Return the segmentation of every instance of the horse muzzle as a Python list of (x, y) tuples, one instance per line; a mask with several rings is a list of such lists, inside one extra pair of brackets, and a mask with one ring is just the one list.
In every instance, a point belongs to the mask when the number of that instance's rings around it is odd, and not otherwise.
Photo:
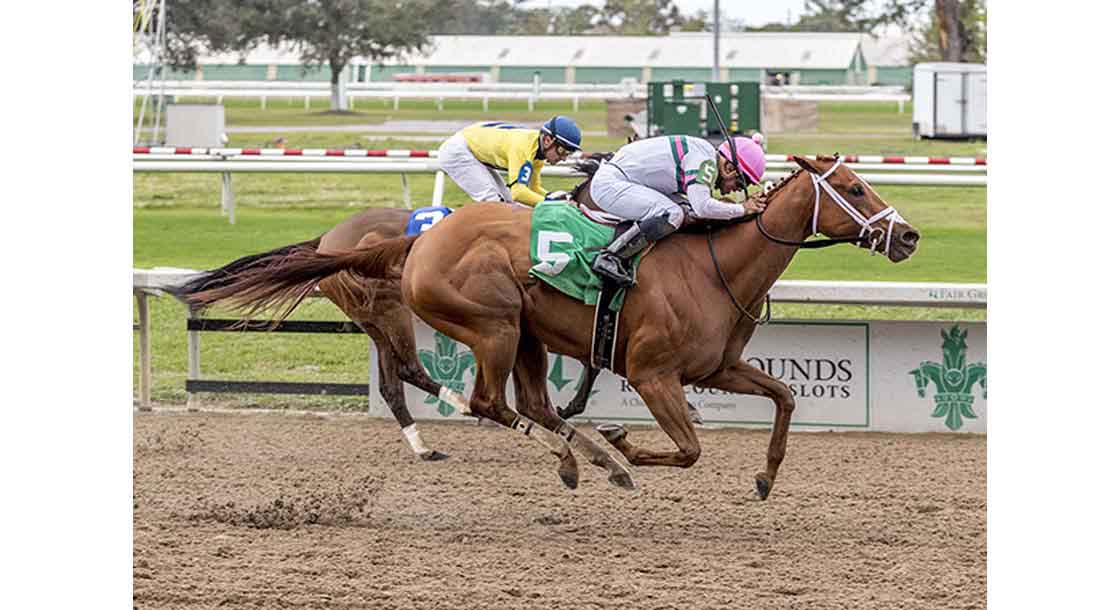
[(916, 252), (920, 236), (919, 231), (913, 227), (907, 224), (901, 224), (894, 227), (894, 236), (890, 243), (885, 246), (887, 249), (886, 254), (889, 260), (896, 263), (908, 259)]

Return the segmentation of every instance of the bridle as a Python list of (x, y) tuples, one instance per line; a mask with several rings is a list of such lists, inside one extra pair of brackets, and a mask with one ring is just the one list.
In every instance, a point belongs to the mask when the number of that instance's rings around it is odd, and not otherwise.
[[(826, 179), (841, 166), (842, 160), (838, 157), (832, 167), (822, 174), (809, 171), (814, 188), (814, 209), (810, 236), (819, 234), (818, 226), (821, 204), (821, 190), (855, 222), (862, 228), (856, 236), (842, 238), (830, 238), (807, 241), (791, 241), (774, 236), (765, 229), (762, 218), (764, 211), (745, 218), (743, 222), (755, 221), (762, 235), (772, 242), (783, 245), (810, 249), (821, 248), (843, 243), (866, 244), (873, 256), (882, 242), (884, 256), (889, 252), (894, 227), (897, 222), (905, 222), (903, 218), (893, 207), (889, 206), (869, 217), (865, 217), (857, 208), (845, 200)], [(766, 313), (760, 319), (753, 316), (735, 297), (723, 273), (716, 256), (713, 240), (713, 228), (709, 225), (707, 235), (710, 255), (722, 285), (740, 314), (736, 326), (745, 316), (757, 324), (767, 324), (771, 317), (769, 293), (765, 299)], [(872, 225), (885, 218), (889, 221), (886, 230)], [(857, 176), (869, 191), (870, 186), (862, 177)]]
[[(778, 244), (810, 249), (830, 246), (842, 243), (867, 244), (871, 255), (877, 254), (880, 242), (884, 245), (882, 251), (884, 255), (888, 253), (893, 235), (893, 229), (896, 223), (905, 221), (893, 206), (889, 206), (869, 217), (865, 217), (855, 206), (850, 203), (827, 181), (828, 177), (842, 165), (842, 160), (838, 157), (832, 166), (822, 174), (809, 171), (814, 188), (814, 207), (811, 231), (810, 236), (819, 234), (819, 220), (821, 205), (821, 189), (825, 191), (833, 203), (840, 207), (861, 229), (857, 235), (843, 238), (831, 238), (808, 241), (791, 241), (774, 236), (766, 230), (762, 220), (762, 213), (755, 214), (753, 218), (757, 223), (761, 233), (768, 239)], [(888, 220), (887, 229), (872, 226), (884, 218)], [(869, 191), (871, 186), (857, 174), (857, 177)]]

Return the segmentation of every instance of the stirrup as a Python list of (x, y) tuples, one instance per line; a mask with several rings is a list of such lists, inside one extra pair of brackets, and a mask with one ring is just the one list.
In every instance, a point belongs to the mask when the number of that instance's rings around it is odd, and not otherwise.
[(635, 279), (622, 262), (617, 255), (604, 251), (593, 261), (592, 268), (598, 274), (622, 286), (629, 287), (636, 284)]

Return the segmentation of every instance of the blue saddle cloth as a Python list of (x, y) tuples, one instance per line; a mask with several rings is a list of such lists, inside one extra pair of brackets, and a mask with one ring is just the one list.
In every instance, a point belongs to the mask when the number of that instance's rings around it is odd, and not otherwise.
[(406, 235), (411, 236), (418, 235), (429, 229), (444, 218), (452, 213), (452, 209), (442, 206), (429, 206), (416, 209), (411, 215), (406, 230)]

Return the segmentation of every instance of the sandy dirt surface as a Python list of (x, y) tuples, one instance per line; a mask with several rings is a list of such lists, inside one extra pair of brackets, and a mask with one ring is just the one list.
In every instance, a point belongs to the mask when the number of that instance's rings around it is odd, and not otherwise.
[[(986, 438), (974, 436), (794, 433), (774, 491), (767, 502), (752, 501), (753, 474), (763, 466), (768, 431), (701, 430), (701, 460), (690, 469), (633, 468), (639, 489), (629, 492), (609, 487), (602, 471), (581, 460), (581, 487), (570, 492), (556, 476), (556, 461), (534, 442), (505, 429), (446, 423), (419, 423), (428, 445), (451, 454), (450, 460), (430, 464), (414, 458), (394, 423), (355, 416), (155, 412), (134, 417), (134, 601), (136, 608), (400, 608), (468, 610), (478, 608), (806, 608), (911, 609), (985, 608), (986, 579)], [(656, 428), (631, 427), (632, 442), (668, 449), (670, 441)]]

